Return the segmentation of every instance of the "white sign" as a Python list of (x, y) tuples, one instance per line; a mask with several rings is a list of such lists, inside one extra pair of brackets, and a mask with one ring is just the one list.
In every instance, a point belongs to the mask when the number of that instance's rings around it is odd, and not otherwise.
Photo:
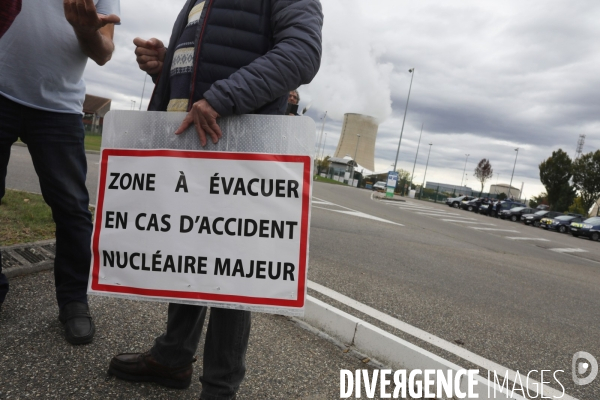
[(144, 150), (104, 149), (101, 156), (100, 179), (92, 247), (93, 259), (88, 293), (185, 303), (253, 309), (259, 306), (265, 311), (295, 314), (303, 310), (306, 294), (306, 280), (311, 190), (311, 158), (306, 156), (174, 150)]

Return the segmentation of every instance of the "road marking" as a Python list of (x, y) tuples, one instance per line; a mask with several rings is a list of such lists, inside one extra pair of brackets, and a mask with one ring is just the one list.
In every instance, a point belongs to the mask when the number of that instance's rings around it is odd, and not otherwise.
[[(508, 376), (508, 379), (514, 382), (517, 373), (503, 366), (467, 350), (457, 345), (397, 319), (378, 310), (357, 301), (333, 290), (309, 280), (307, 287), (367, 315), (417, 338), (440, 348), (477, 365), (489, 371), (495, 371), (498, 376)], [(533, 391), (537, 392), (540, 386), (543, 387), (543, 392), (556, 398), (560, 398), (564, 400), (575, 400), (574, 398), (563, 393), (557, 390), (542, 384), (532, 379), (528, 379), (525, 384), (519, 381), (519, 385), (527, 386)]]
[(367, 214), (357, 211), (352, 210), (352, 211), (335, 210), (327, 208), (319, 207), (312, 207), (315, 208), (344, 214), (372, 220), (383, 222), (400, 226), (405, 226), (402, 224), (387, 220)]
[(312, 203), (313, 204), (331, 205), (332, 204), (327, 202), (317, 201), (313, 200)]
[(430, 211), (432, 212), (416, 212), (416, 214), (424, 215), (437, 216), (457, 216), (453, 218), (464, 218), (462, 217), (458, 217), (459, 214), (450, 213), (442, 212), (436, 212)]
[(541, 238), (537, 238), (519, 237), (505, 237), (506, 239), (515, 240), (523, 240), (540, 241), (550, 241), (547, 239)]
[(442, 221), (451, 222), (463, 223), (472, 224), (478, 224), (483, 225), (496, 226), (495, 224), (485, 223), (471, 221), (467, 221), (452, 219), (442, 219)]
[(577, 248), (555, 248), (553, 249), (549, 249), (549, 250), (560, 253), (575, 253), (588, 252), (588, 251), (583, 249)]
[(511, 232), (520, 233), (519, 231), (513, 230), (501, 229), (491, 228), (475, 227), (471, 227), (472, 229), (490, 231), (498, 231)]

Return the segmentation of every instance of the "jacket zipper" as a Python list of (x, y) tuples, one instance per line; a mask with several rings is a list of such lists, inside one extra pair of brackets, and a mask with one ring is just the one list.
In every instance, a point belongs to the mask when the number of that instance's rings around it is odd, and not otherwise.
[(193, 102), (192, 102), (194, 94), (195, 88), (195, 83), (197, 71), (198, 60), (203, 36), (208, 19), (213, 0), (205, 0), (209, 2), (208, 3), (200, 34), (196, 47), (195, 52), (195, 59), (192, 67), (194, 70), (191, 82), (190, 95), (188, 102), (188, 106), (187, 111), (189, 112), (193, 106)]

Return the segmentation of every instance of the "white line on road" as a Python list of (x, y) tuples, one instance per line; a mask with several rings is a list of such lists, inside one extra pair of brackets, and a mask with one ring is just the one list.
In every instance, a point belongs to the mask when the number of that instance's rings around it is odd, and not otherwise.
[[(309, 288), (346, 305), (354, 309), (391, 326), (417, 338), (458, 356), (479, 366), (489, 371), (495, 371), (498, 376), (507, 376), (509, 380), (514, 381), (518, 373), (503, 366), (467, 350), (461, 347), (404, 322), (390, 316), (382, 312), (326, 287), (318, 284), (309, 280), (308, 283)], [(532, 379), (528, 379), (524, 385), (537, 392), (540, 386), (543, 386), (543, 392), (550, 395), (563, 400), (575, 400), (574, 398), (545, 385), (544, 386)], [(522, 386), (522, 381), (518, 383)]]
[(383, 222), (400, 226), (404, 226), (405, 225), (377, 217), (357, 211), (350, 211), (336, 210), (320, 207), (312, 207), (315, 208), (344, 214), (372, 220)]
[(452, 218), (464, 218), (462, 217), (458, 217), (459, 214), (448, 213), (442, 212), (436, 212), (430, 211), (432, 212), (416, 212), (416, 214), (424, 215), (437, 216), (456, 216)]
[(555, 248), (553, 249), (549, 249), (549, 250), (560, 253), (577, 253), (586, 252), (588, 251), (583, 249), (577, 248)]
[(453, 219), (442, 219), (442, 221), (450, 222), (465, 223), (472, 224), (476, 224), (492, 226), (496, 226), (495, 224), (485, 223), (470, 221), (459, 220)]
[(540, 238), (522, 237), (505, 237), (506, 239), (515, 240), (523, 240), (540, 241), (549, 241), (548, 239)]
[(501, 229), (491, 228), (475, 227), (471, 227), (472, 229), (490, 231), (496, 231), (511, 232), (520, 233), (519, 231), (513, 230)]

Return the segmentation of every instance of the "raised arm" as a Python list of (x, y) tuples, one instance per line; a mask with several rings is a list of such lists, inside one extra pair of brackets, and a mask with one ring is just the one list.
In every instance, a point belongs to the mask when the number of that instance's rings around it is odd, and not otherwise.
[(120, 22), (120, 18), (114, 14), (108, 15), (98, 14), (95, 6), (92, 0), (63, 0), (64, 11), (67, 21), (71, 24), (78, 39), (82, 51), (99, 65), (104, 65), (111, 59), (114, 48), (113, 38), (114, 32), (114, 24)]

